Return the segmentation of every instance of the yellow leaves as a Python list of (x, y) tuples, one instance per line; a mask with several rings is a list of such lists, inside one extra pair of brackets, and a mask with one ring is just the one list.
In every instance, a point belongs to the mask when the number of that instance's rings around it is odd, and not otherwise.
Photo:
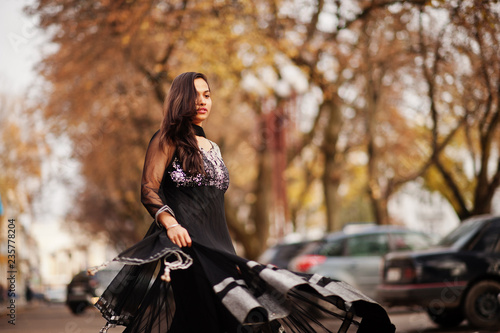
[(130, 41), (131, 36), (127, 34), (128, 35), (124, 35), (121, 40), (122, 45), (126, 46), (127, 45), (131, 42)]
[(12, 193), (4, 199), (10, 201), (8, 205), (19, 211), (23, 211), (27, 198), (34, 194), (25, 188), (33, 189), (37, 182), (32, 182), (41, 176), (41, 162), (42, 154), (46, 153), (44, 147), (44, 140), (34, 128), (30, 128), (28, 123), (26, 107), (21, 100), (18, 100), (11, 96), (0, 95), (0, 143), (0, 154), (2, 157), (0, 160), (0, 193)]
[(145, 21), (140, 25), (140, 29), (143, 30), (148, 30), (150, 26), (150, 25), (149, 21)]
[[(436, 167), (432, 166), (424, 177), (426, 187), (431, 191), (436, 191), (446, 198), (446, 199), (452, 206), (457, 213), (462, 212), (461, 204), (459, 202), (453, 191)], [(460, 194), (465, 203), (467, 208), (471, 208), (473, 204), (474, 188), (476, 183), (475, 179), (469, 180), (453, 165), (457, 162), (442, 157), (441, 162), (446, 170), (451, 170), (450, 174), (455, 184), (459, 186)]]
[(287, 168), (286, 172), (287, 194), (290, 204), (298, 207), (305, 208), (309, 206), (321, 206), (322, 196), (318, 194), (318, 189), (314, 189), (319, 185), (318, 180), (320, 179), (323, 172), (323, 160), (317, 158), (317, 153), (316, 149), (306, 148), (306, 152), (305, 155), (309, 156), (296, 161)]
[(162, 64), (156, 64), (154, 67), (154, 72), (158, 73), (164, 70), (164, 65)]

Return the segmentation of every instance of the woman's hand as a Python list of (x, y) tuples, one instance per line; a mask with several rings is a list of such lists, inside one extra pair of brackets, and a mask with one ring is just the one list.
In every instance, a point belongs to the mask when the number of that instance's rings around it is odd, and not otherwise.
[(158, 217), (159, 221), (164, 227), (166, 229), (167, 235), (172, 242), (180, 247), (189, 247), (192, 245), (192, 241), (187, 230), (179, 224), (175, 218), (171, 215), (167, 213), (161, 213)]
[(172, 228), (168, 229), (167, 230), (167, 235), (173, 243), (179, 246), (180, 247), (190, 247), (192, 243), (190, 236), (186, 229), (180, 225), (178, 225)]

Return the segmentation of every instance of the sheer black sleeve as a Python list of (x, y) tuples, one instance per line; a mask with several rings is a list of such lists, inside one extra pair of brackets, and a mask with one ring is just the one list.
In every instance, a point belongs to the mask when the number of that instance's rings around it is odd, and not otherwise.
[(173, 149), (170, 147), (160, 145), (160, 136), (158, 130), (154, 135), (149, 144), (146, 154), (141, 183), (141, 201), (152, 217), (156, 219), (158, 214), (163, 211), (167, 211), (173, 215), (173, 213), (166, 203), (162, 199), (159, 193), (160, 187), (165, 170), (170, 159), (173, 154)]

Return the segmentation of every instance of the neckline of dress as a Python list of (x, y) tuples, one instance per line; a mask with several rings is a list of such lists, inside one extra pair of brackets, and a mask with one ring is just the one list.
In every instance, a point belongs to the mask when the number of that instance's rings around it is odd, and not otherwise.
[(203, 128), (201, 126), (194, 124), (192, 124), (193, 129), (196, 136), (200, 136), (206, 138), (206, 135)]

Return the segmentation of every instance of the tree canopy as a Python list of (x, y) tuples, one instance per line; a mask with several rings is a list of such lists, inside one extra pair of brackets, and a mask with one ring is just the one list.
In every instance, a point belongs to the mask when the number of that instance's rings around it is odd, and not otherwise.
[(358, 215), (384, 225), (392, 221), (386, 205), (403, 184), (420, 178), (429, 190), (442, 192), (461, 218), (491, 211), (491, 201), (500, 181), (500, 162), (498, 125), (500, 114), (499, 7), (496, 1), (373, 1), (321, 0), (309, 2), (290, 0), (175, 0), (62, 1), (38, 0), (26, 12), (40, 17), (40, 26), (51, 35), (56, 51), (45, 56), (37, 68), (46, 81), (45, 99), (39, 102), (45, 120), (54, 134), (69, 136), (73, 146), (73, 158), (80, 163), (84, 184), (77, 194), (73, 218), (93, 232), (105, 232), (119, 248), (141, 238), (150, 220), (139, 199), (140, 176), (147, 143), (160, 124), (164, 97), (173, 78), (182, 71), (205, 71), (211, 81), (215, 111), (207, 126), (207, 134), (220, 144), (233, 181), (226, 202), (228, 226), (248, 257), (255, 258), (272, 238), (277, 239), (302, 224), (315, 224), (319, 213), (327, 231), (339, 230), (354, 215), (348, 210), (360, 210)]

